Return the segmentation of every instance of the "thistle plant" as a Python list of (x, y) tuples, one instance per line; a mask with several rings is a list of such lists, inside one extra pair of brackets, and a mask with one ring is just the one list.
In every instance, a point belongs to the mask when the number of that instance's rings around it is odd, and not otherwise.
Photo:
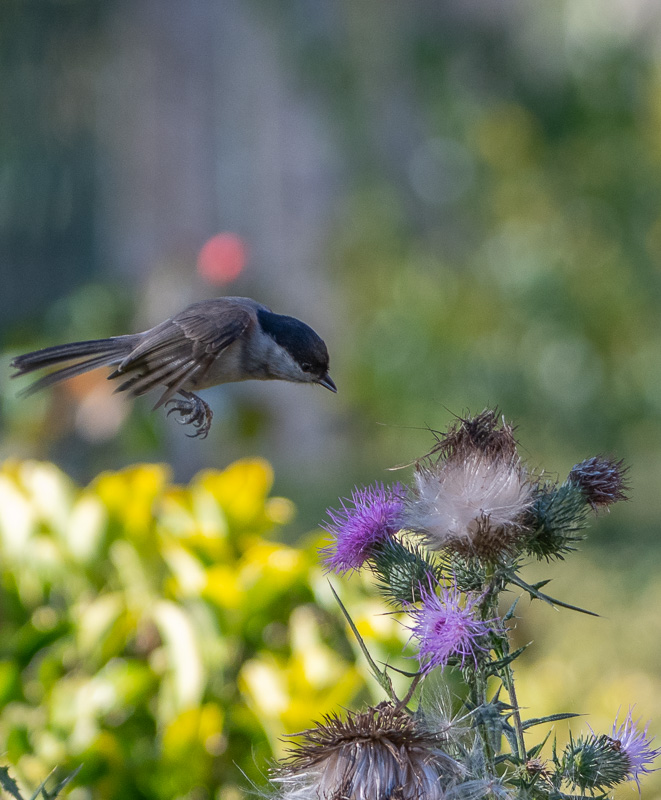
[[(44, 780), (32, 794), (30, 800), (56, 800), (63, 790), (76, 776), (81, 769), (80, 765), (75, 771), (66, 776), (49, 789), (47, 788), (47, 784), (52, 782), (52, 773)], [(16, 782), (9, 773), (8, 767), (0, 767), (0, 787), (7, 795), (15, 800), (26, 800), (23, 796)]]
[[(330, 543), (320, 552), (328, 571), (340, 575), (369, 569), (389, 610), (400, 612), (409, 632), (418, 670), (403, 673), (409, 682), (405, 696), (399, 697), (392, 686), (390, 668), (376, 665), (343, 603), (336, 599), (386, 697), (377, 706), (327, 717), (292, 740), (289, 756), (276, 767), (272, 776), (276, 794), (283, 800), (474, 800), (478, 798), (519, 798), (523, 800), (573, 800), (608, 797), (613, 787), (630, 780), (638, 786), (661, 752), (630, 711), (606, 733), (590, 732), (571, 739), (562, 752), (549, 740), (551, 732), (534, 744), (529, 739), (538, 727), (578, 715), (564, 712), (540, 718), (524, 718), (517, 699), (513, 665), (524, 649), (512, 650), (510, 635), (518, 599), (506, 611), (501, 604), (505, 591), (590, 614), (541, 591), (548, 581), (530, 584), (521, 575), (521, 568), (531, 560), (562, 560), (583, 540), (590, 515), (626, 498), (626, 471), (621, 461), (603, 457), (590, 458), (573, 467), (564, 483), (530, 471), (520, 458), (512, 427), (490, 409), (474, 417), (459, 418), (424, 457), (415, 462), (411, 487), (377, 485), (356, 490), (340, 509), (328, 511)], [(465, 684), (459, 713), (427, 699), (425, 683), (431, 674), (454, 667)]]

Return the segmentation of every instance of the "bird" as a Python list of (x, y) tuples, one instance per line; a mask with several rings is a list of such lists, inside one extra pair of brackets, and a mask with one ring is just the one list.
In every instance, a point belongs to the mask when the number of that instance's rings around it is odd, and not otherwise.
[(335, 393), (338, 389), (329, 374), (329, 356), (325, 342), (310, 326), (296, 318), (275, 313), (265, 305), (247, 297), (223, 297), (194, 303), (175, 315), (154, 327), (139, 333), (58, 345), (17, 356), (11, 362), (15, 378), (37, 370), (74, 362), (42, 377), (21, 392), (24, 396), (101, 366), (116, 367), (108, 376), (108, 380), (121, 380), (115, 391), (138, 397), (157, 387), (165, 387), (153, 410), (171, 404), (167, 416), (176, 411), (178, 423), (193, 426), (194, 430), (189, 436), (205, 438), (209, 432), (213, 414), (209, 405), (194, 392), (219, 384), (255, 379), (318, 384)]

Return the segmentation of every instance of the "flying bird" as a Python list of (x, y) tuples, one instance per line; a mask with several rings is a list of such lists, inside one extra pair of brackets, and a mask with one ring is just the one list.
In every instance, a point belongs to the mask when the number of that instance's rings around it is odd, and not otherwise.
[(115, 366), (108, 379), (121, 381), (115, 390), (136, 398), (157, 387), (165, 388), (153, 409), (172, 404), (167, 414), (178, 413), (177, 422), (194, 425), (195, 432), (189, 435), (207, 437), (211, 425), (212, 410), (195, 392), (219, 384), (254, 379), (320, 384), (333, 392), (338, 391), (329, 374), (329, 356), (325, 343), (311, 327), (296, 318), (274, 313), (267, 307), (249, 298), (224, 297), (195, 303), (169, 319), (144, 332), (102, 339), (58, 345), (18, 356), (12, 362), (16, 377), (41, 369), (74, 362), (40, 378), (22, 393), (28, 394), (101, 366)]

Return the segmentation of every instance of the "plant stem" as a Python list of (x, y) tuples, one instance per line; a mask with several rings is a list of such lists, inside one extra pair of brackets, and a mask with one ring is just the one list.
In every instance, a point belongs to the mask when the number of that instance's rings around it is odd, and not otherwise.
[[(527, 760), (527, 755), (521, 718), (514, 682), (514, 676), (511, 663), (507, 663), (502, 669), (501, 679), (508, 692), (510, 704), (513, 709), (512, 715), (516, 734), (517, 754), (522, 764)], [(491, 576), (491, 583), (487, 591), (485, 606), (491, 602), (488, 612), (492, 616), (496, 614), (498, 599), (498, 578), (494, 571)], [(505, 659), (510, 655), (509, 638), (509, 630), (506, 630), (501, 638), (500, 657)]]
[[(492, 567), (486, 574), (485, 589), (480, 606), (481, 619), (486, 620), (495, 616), (497, 604), (497, 593), (495, 575), (495, 571)], [(488, 677), (484, 665), (481, 661), (476, 667), (474, 685), (472, 689), (474, 706), (478, 709), (487, 709), (487, 699)], [(491, 775), (495, 775), (495, 759), (496, 755), (492, 733), (485, 719), (478, 726), (478, 731), (483, 743), (488, 770)]]
[(398, 702), (396, 708), (398, 710), (406, 707), (410, 701), (419, 683), (422, 678), (422, 674), (417, 674), (412, 680), (411, 684), (404, 698)]
[[(477, 709), (484, 709), (487, 705), (487, 678), (482, 668), (479, 665), (474, 672), (475, 679), (472, 689), (474, 707)], [(477, 726), (478, 732), (482, 740), (487, 767), (490, 775), (495, 775), (495, 754), (491, 734), (485, 718)]]
[[(517, 697), (515, 689), (513, 670), (510, 663), (503, 668), (503, 682), (509, 694), (510, 704), (513, 708), (512, 715), (516, 732), (518, 756), (522, 764), (527, 760), (527, 755), (522, 724)], [(506, 640), (504, 649), (505, 655), (509, 655), (509, 646)]]

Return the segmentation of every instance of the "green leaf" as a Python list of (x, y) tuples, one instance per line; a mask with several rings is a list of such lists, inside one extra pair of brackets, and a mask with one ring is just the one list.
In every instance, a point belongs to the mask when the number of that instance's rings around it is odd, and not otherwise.
[(517, 649), (517, 650), (498, 660), (489, 662), (488, 665), (489, 670), (493, 675), (498, 670), (506, 666), (511, 663), (529, 647), (532, 642), (530, 642), (525, 645)]
[(31, 796), (30, 800), (36, 800), (42, 792), (45, 800), (49, 800), (49, 796), (45, 789), (45, 785), (48, 780), (54, 772), (54, 769), (48, 775), (41, 783)]
[(517, 763), (518, 759), (516, 756), (518, 745), (517, 740), (517, 736), (516, 732), (513, 727), (509, 726), (503, 728), (503, 732), (510, 748), (512, 757), (513, 763)]
[(506, 613), (503, 618), (504, 622), (508, 621), (514, 617), (515, 610), (518, 603), (521, 597), (517, 597), (512, 604), (510, 608)]
[(522, 722), (522, 728), (525, 730), (536, 725), (549, 723), (582, 716), (581, 714), (568, 712), (564, 712), (538, 718), (532, 718)]
[(423, 675), (423, 673), (419, 671), (417, 672), (408, 672), (404, 670), (398, 668), (392, 665), (382, 662), (386, 668), (394, 671), (406, 677), (415, 678)]
[[(82, 763), (71, 773), (64, 778), (48, 793), (42, 784), (41, 790), (44, 800), (54, 800), (69, 783), (75, 778), (82, 768)], [(31, 800), (35, 800), (34, 796)]]
[(52, 770), (46, 778), (41, 783), (31, 796), (30, 800), (38, 800), (40, 794), (43, 798), (43, 800), (54, 800), (66, 786), (69, 782), (73, 780), (82, 768), (82, 764), (79, 767), (55, 785), (51, 791), (46, 790), (46, 785), (56, 770)]
[(372, 658), (353, 621), (334, 588), (329, 582), (330, 588), (352, 631), (367, 661), (373, 675), (379, 684), (388, 694), (392, 699), (396, 698), (392, 684), (386, 672), (380, 670)]
[(540, 753), (551, 735), (551, 731), (549, 731), (541, 743), (538, 744), (529, 749), (527, 753), (527, 758), (530, 759), (537, 757)]
[[(557, 606), (572, 610), (592, 616), (598, 617), (598, 614), (574, 605), (566, 603), (540, 592), (535, 585), (528, 584), (514, 572), (508, 572), (507, 577), (513, 583), (526, 591), (533, 598), (542, 600), (552, 606)], [(547, 581), (540, 584), (544, 586)]]
[(24, 800), (15, 781), (9, 774), (9, 770), (8, 767), (0, 767), (0, 786), (16, 800)]

